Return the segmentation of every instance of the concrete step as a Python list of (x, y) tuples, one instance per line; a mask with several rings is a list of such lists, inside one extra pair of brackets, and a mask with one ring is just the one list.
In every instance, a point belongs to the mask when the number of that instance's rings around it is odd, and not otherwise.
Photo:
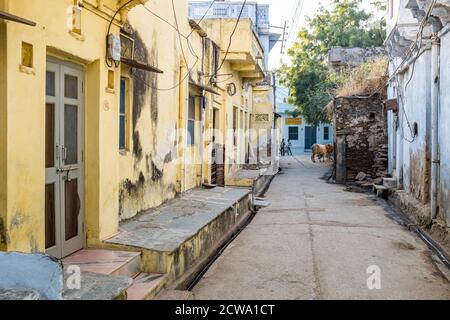
[(397, 187), (397, 179), (395, 178), (383, 178), (383, 186), (390, 189), (396, 189)]
[(133, 279), (133, 283), (127, 290), (127, 300), (148, 300), (152, 299), (163, 289), (166, 284), (168, 280), (168, 276), (164, 274), (140, 273)]
[(382, 185), (379, 185), (373, 184), (373, 191), (376, 192), (377, 196), (380, 197), (386, 197), (389, 190), (389, 189)]
[(107, 275), (118, 276), (127, 276), (133, 278), (140, 272), (141, 254), (140, 252), (121, 251), (94, 249), (83, 249), (63, 259), (62, 262), (64, 267), (71, 265), (75, 265), (79, 266), (82, 272), (88, 272)]
[(64, 273), (64, 283), (63, 300), (126, 300), (127, 296), (127, 290), (133, 283), (133, 279), (126, 276), (114, 276), (97, 273), (86, 272), (82, 272), (80, 282), (80, 287), (69, 288), (68, 283), (72, 283), (69, 278), (71, 275)]

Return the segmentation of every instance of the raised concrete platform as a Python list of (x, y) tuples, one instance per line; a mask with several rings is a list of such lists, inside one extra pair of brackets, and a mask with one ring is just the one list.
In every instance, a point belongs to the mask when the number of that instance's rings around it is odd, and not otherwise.
[(273, 170), (272, 166), (267, 167), (245, 168), (239, 170), (230, 177), (227, 178), (226, 183), (227, 186), (244, 187), (252, 189), (255, 195), (261, 195), (265, 190), (272, 179), (272, 177), (278, 173)]
[(89, 272), (110, 275), (121, 275), (133, 277), (139, 273), (140, 259), (141, 252), (131, 252), (107, 250), (85, 249), (77, 252), (63, 259), (62, 262), (64, 266), (76, 265), (80, 268), (82, 272)]
[(174, 199), (159, 207), (148, 211), (129, 221), (122, 224), (120, 233), (104, 242), (105, 248), (132, 251), (142, 251), (141, 272), (167, 274), (170, 281), (174, 281), (183, 275), (188, 269), (192, 267), (207, 253), (217, 247), (222, 239), (252, 208), (250, 190), (243, 188), (224, 188), (218, 187), (213, 189), (197, 189), (187, 192), (178, 198)]

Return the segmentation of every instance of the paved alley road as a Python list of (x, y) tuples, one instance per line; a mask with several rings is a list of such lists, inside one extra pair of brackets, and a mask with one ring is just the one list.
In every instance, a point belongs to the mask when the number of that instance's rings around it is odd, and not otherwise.
[[(282, 159), (283, 172), (275, 178), (265, 197), (272, 204), (259, 212), (251, 223), (226, 250), (222, 256), (217, 260), (193, 290), (195, 299), (450, 299), (450, 284), (448, 280), (448, 272), (440, 262), (436, 262), (432, 254), (421, 240), (387, 217), (388, 212), (375, 198), (365, 194), (347, 192), (343, 186), (329, 184), (321, 179), (328, 171), (327, 165), (312, 164), (307, 155)], [(371, 266), (379, 267), (381, 289), (369, 290), (367, 286), (367, 269)]]

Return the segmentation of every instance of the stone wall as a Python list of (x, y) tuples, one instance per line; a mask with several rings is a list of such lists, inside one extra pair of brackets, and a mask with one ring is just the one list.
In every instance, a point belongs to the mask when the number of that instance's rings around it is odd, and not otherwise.
[(386, 114), (383, 101), (377, 97), (366, 98), (352, 97), (340, 97), (335, 99), (334, 104), (335, 141), (336, 147), (335, 175), (337, 182), (342, 183), (353, 182), (361, 171), (365, 174), (367, 180), (374, 179), (386, 170), (386, 161), (380, 158), (380, 150), (386, 148), (387, 140)]
[(356, 67), (364, 63), (375, 60), (386, 55), (385, 47), (358, 48), (353, 48), (333, 47), (329, 52), (329, 67), (332, 69), (338, 69), (342, 67)]

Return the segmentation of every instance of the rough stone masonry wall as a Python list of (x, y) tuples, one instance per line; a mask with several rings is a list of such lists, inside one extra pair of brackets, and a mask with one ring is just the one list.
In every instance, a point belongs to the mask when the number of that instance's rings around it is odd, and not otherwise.
[[(335, 99), (334, 118), (337, 141), (341, 137), (345, 137), (345, 154), (341, 155), (337, 154), (336, 157), (342, 156), (345, 163), (346, 178), (346, 182), (350, 182), (355, 181), (356, 177), (360, 172), (364, 172), (368, 177), (376, 178), (380, 172), (384, 172), (385, 168), (381, 168), (375, 163), (376, 158), (379, 157), (379, 150), (387, 144), (387, 137), (386, 114), (383, 101), (377, 97), (366, 98), (352, 97), (340, 97)], [(337, 150), (343, 150), (338, 147)]]

